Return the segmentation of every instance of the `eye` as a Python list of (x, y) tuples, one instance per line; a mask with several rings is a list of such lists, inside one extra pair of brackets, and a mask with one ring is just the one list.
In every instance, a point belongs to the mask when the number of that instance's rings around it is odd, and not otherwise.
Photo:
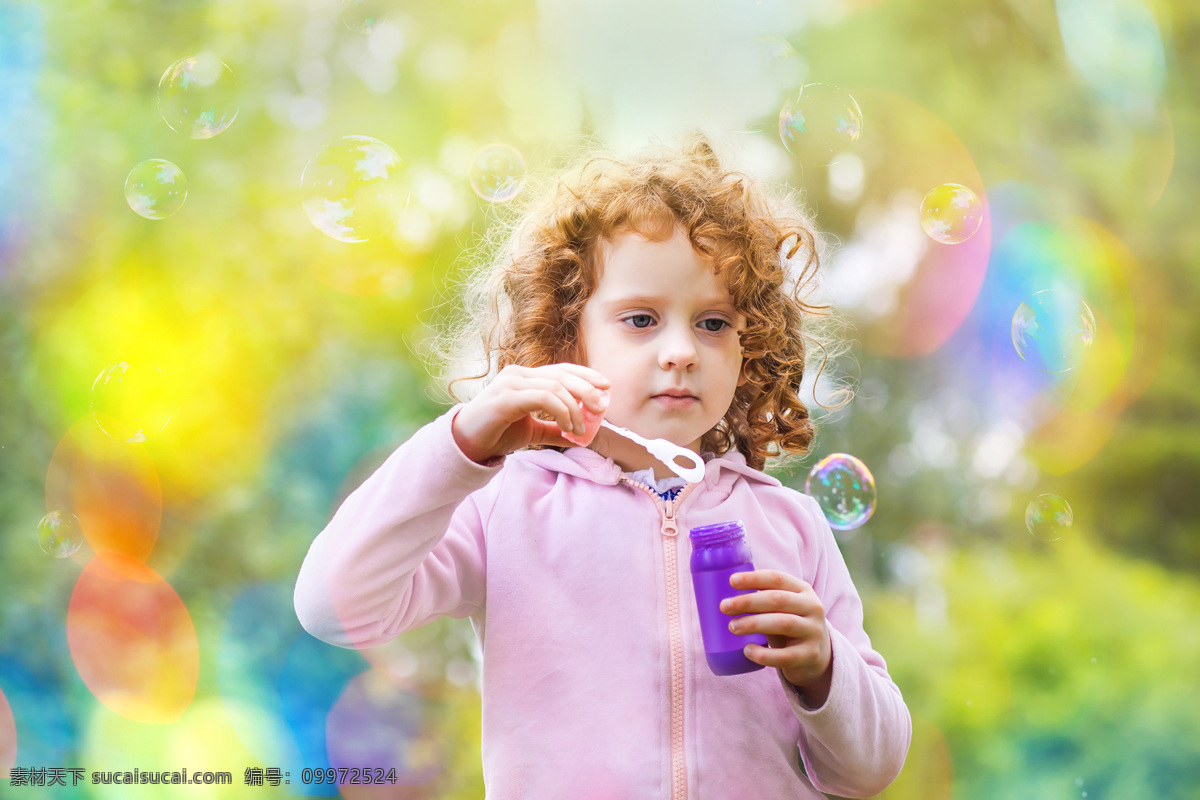
[[(653, 322), (653, 318), (647, 314), (635, 314), (622, 319), (623, 322), (628, 322), (633, 321), (633, 327), (638, 328), (646, 328)], [(638, 324), (637, 320), (644, 320), (644, 324)]]
[(708, 323), (717, 323), (717, 327), (705, 327), (705, 330), (712, 332), (719, 332), (725, 327), (731, 327), (727, 321), (717, 318), (709, 318), (701, 321), (701, 325), (707, 326)]

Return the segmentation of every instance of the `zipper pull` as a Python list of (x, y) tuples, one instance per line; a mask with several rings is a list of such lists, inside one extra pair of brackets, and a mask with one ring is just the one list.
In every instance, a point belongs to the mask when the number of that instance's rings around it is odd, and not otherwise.
[(679, 534), (675, 518), (675, 507), (676, 501), (671, 501), (667, 501), (664, 507), (662, 528), (661, 529), (662, 534), (669, 537), (675, 537)]

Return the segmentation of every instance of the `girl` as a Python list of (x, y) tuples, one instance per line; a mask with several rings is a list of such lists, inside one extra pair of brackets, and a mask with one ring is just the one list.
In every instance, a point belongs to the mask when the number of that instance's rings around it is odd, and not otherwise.
[[(304, 629), (344, 648), (374, 646), (444, 615), (470, 618), (482, 646), (482, 758), (487, 797), (496, 800), (818, 798), (823, 791), (856, 798), (877, 794), (900, 773), (911, 738), (908, 708), (863, 629), (861, 603), (832, 534), (816, 502), (761, 471), (768, 455), (806, 452), (815, 431), (798, 393), (804, 365), (807, 317), (819, 310), (799, 298), (817, 266), (816, 233), (800, 213), (743, 175), (726, 172), (706, 139), (692, 135), (679, 152), (655, 152), (626, 161), (594, 157), (517, 221), (489, 276), (480, 277), (474, 342), (460, 329), (458, 355), (474, 349), (484, 389), (418, 431), (342, 504), (303, 562), (294, 597)], [(732, 598), (724, 607), (735, 633), (763, 633), (770, 646), (747, 645), (746, 657), (771, 669), (718, 678), (706, 664), (690, 574), (690, 527), (741, 519), (758, 569), (732, 577), (735, 588), (759, 590)], [(703, 481), (686, 484), (638, 446), (594, 425), (599, 413), (616, 425), (689, 448), (706, 461)]]

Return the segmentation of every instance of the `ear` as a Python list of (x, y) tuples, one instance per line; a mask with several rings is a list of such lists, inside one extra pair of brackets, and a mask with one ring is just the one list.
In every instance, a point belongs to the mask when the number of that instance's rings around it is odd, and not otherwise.
[(746, 366), (746, 361), (744, 358), (739, 373), (739, 377), (736, 386), (740, 387), (747, 382), (747, 378), (745, 366)]

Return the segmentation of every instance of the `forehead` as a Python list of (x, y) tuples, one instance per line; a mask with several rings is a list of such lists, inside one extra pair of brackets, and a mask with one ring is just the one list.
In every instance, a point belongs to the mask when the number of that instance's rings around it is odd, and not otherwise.
[(699, 302), (732, 304), (732, 298), (724, 277), (716, 274), (712, 261), (694, 249), (685, 231), (677, 225), (667, 238), (653, 239), (634, 231), (622, 232), (600, 242), (596, 266), (598, 274), (596, 296), (605, 301), (633, 297), (647, 298), (684, 295)]

